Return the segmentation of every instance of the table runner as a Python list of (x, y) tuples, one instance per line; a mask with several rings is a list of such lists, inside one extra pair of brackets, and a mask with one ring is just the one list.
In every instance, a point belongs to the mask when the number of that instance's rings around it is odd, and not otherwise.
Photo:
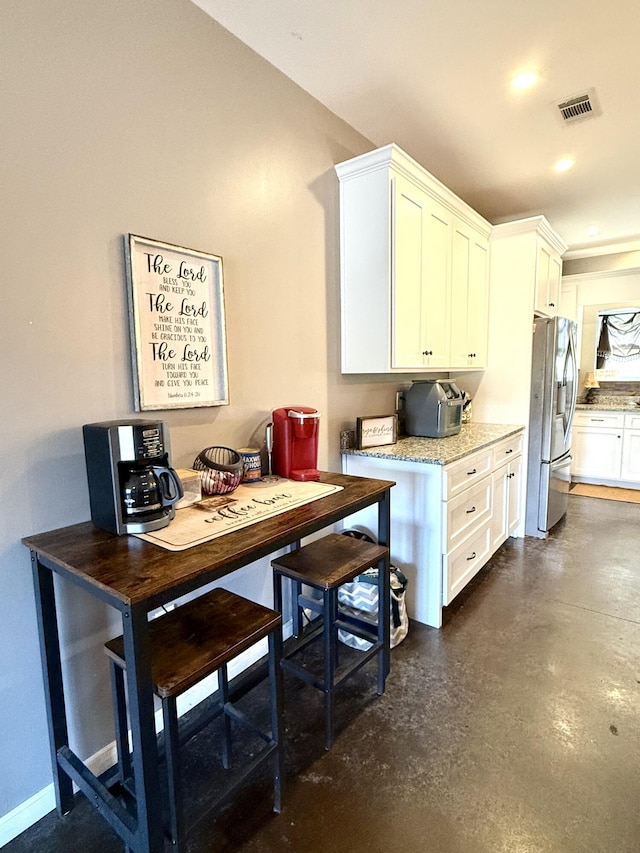
[(250, 525), (341, 490), (341, 486), (315, 482), (299, 482), (281, 478), (269, 477), (255, 483), (242, 484), (231, 494), (206, 498), (192, 506), (177, 510), (175, 517), (167, 527), (150, 533), (138, 534), (140, 538), (172, 551), (181, 551)]

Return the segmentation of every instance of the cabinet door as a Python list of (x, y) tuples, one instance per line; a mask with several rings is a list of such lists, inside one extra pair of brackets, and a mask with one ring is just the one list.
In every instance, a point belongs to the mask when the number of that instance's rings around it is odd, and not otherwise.
[(559, 313), (559, 309), (561, 292), (562, 266), (562, 260), (553, 253), (550, 257), (549, 268), (548, 291), (548, 305), (549, 313), (555, 315)]
[(452, 217), (451, 213), (439, 203), (431, 198), (428, 207), (424, 248), (425, 276), (425, 288), (422, 305), (423, 313), (423, 353), (427, 367), (448, 368), (450, 359), (450, 303)]
[(507, 538), (508, 534), (507, 526), (509, 511), (509, 505), (508, 501), (509, 493), (508, 487), (509, 481), (509, 466), (506, 464), (496, 470), (492, 475), (493, 493), (493, 510), (491, 528), (491, 549), (494, 553)]
[(423, 340), (423, 318), (426, 308), (424, 304), (426, 287), (425, 242), (428, 214), (428, 196), (403, 177), (397, 175), (392, 182), (392, 343), (391, 366), (395, 368), (423, 368), (425, 364)]
[(451, 359), (450, 363), (452, 367), (466, 367), (469, 360), (468, 330), (469, 314), (468, 296), (470, 276), (472, 233), (460, 220), (454, 220), (452, 232), (451, 306)]
[(640, 430), (634, 430), (626, 429), (624, 432), (622, 458), (621, 475), (621, 479), (628, 481), (634, 481), (640, 483)]
[(621, 471), (622, 447), (622, 429), (612, 428), (604, 428), (600, 429), (576, 426), (572, 430), (572, 450), (573, 458), (572, 473), (577, 476), (604, 479), (619, 479)]
[(425, 193), (400, 175), (393, 182), (392, 287), (392, 367), (398, 369), (447, 368), (449, 359), (449, 336), (448, 332), (451, 220), (446, 211)]
[(562, 261), (560, 257), (547, 246), (543, 241), (539, 240), (537, 253), (536, 270), (535, 309), (547, 315), (553, 316), (557, 314), (560, 294)]
[(496, 550), (516, 529), (520, 523), (522, 511), (522, 498), (521, 493), (522, 481), (521, 476), (522, 460), (521, 456), (517, 456), (508, 463), (502, 465), (493, 472), (492, 552)]
[(485, 368), (487, 363), (488, 318), (489, 276), (489, 240), (481, 235), (475, 235), (471, 245), (470, 270), (468, 296), (468, 348), (470, 356), (469, 366), (477, 368)]
[(508, 484), (507, 513), (507, 535), (511, 536), (518, 526), (519, 526), (522, 514), (522, 457), (517, 457), (508, 464), (508, 476), (507, 480)]
[(535, 309), (547, 314), (547, 308), (549, 288), (549, 279), (550, 253), (543, 243), (538, 242), (538, 246), (536, 264), (535, 304)]
[(453, 223), (451, 289), (451, 367), (473, 367), (482, 368), (486, 366), (487, 333), (488, 329), (488, 240), (464, 222), (457, 219)]

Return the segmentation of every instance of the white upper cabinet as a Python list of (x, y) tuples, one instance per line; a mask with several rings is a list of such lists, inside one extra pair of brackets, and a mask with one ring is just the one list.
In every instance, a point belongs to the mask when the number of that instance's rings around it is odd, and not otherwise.
[(399, 370), (447, 367), (449, 348), (448, 320), (450, 307), (448, 296), (442, 284), (448, 277), (448, 257), (447, 248), (451, 240), (451, 216), (429, 196), (402, 176), (392, 177), (392, 218), (391, 311), (391, 368)]
[(539, 236), (537, 250), (535, 300), (535, 310), (545, 315), (554, 316), (559, 313), (562, 267), (562, 262), (560, 253)]
[(554, 231), (544, 216), (538, 216), (493, 226), (491, 237), (491, 260), (492, 266), (491, 283), (493, 300), (495, 291), (498, 299), (503, 300), (510, 296), (512, 302), (515, 297), (513, 291), (517, 290), (519, 307), (528, 323), (533, 312), (551, 316), (558, 314), (561, 291), (562, 255), (568, 247), (558, 233)]
[(486, 367), (487, 345), (488, 292), (489, 260), (489, 241), (487, 236), (481, 234), (457, 216), (454, 220), (452, 252), (451, 297), (451, 346), (449, 366), (453, 368), (482, 368)]
[(340, 183), (342, 373), (388, 373), (441, 371), (451, 368), (478, 369), (486, 365), (489, 224), (394, 144), (335, 166)]

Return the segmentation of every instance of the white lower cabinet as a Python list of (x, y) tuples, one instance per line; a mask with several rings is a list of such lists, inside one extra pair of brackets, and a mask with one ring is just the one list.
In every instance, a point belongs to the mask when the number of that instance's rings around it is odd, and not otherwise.
[(492, 553), (491, 544), (491, 523), (488, 521), (463, 542), (452, 552), (443, 556), (443, 604), (448, 605), (488, 560)]
[(522, 456), (517, 456), (509, 463), (507, 476), (508, 480), (507, 515), (507, 527), (508, 535), (511, 536), (515, 531), (520, 523), (523, 514), (522, 499)]
[(493, 498), (492, 533), (492, 550), (494, 551), (510, 536), (514, 533), (522, 517), (522, 434), (518, 434), (512, 438), (502, 442), (496, 446), (493, 452), (493, 472), (492, 476)]
[[(522, 432), (470, 454), (455, 462), (446, 465), (344, 454), (343, 469), (346, 474), (393, 480), (396, 484), (391, 493), (391, 558), (408, 576), (407, 602), (410, 617), (435, 628), (442, 625), (442, 607), (448, 605), (518, 526), (521, 516), (520, 480), (522, 444)], [(363, 527), (376, 534), (377, 517), (375, 508), (369, 508), (348, 519), (349, 525)]]
[(623, 435), (622, 459), (621, 464), (621, 479), (625, 481), (632, 481), (640, 484), (640, 429), (625, 429)]
[(572, 430), (572, 449), (574, 456), (572, 467), (572, 475), (579, 477), (596, 478), (609, 480), (620, 479), (622, 450), (622, 437), (623, 430), (619, 428), (599, 428), (577, 426)]
[(589, 411), (579, 410), (575, 415), (572, 433), (572, 448), (573, 460), (571, 472), (573, 480), (640, 488), (640, 415), (629, 413), (600, 410)]

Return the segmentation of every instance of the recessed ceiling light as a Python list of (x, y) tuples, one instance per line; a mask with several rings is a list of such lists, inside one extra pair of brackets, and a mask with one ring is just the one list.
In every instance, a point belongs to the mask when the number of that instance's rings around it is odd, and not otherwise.
[(512, 87), (516, 89), (526, 89), (531, 87), (537, 82), (539, 78), (537, 73), (533, 71), (523, 71), (514, 77), (511, 82)]
[(588, 228), (587, 233), (590, 236), (595, 236), (599, 234), (601, 230), (600, 226), (596, 225), (593, 225)]
[(554, 169), (559, 172), (569, 171), (575, 164), (574, 160), (570, 158), (563, 158), (554, 163)]

